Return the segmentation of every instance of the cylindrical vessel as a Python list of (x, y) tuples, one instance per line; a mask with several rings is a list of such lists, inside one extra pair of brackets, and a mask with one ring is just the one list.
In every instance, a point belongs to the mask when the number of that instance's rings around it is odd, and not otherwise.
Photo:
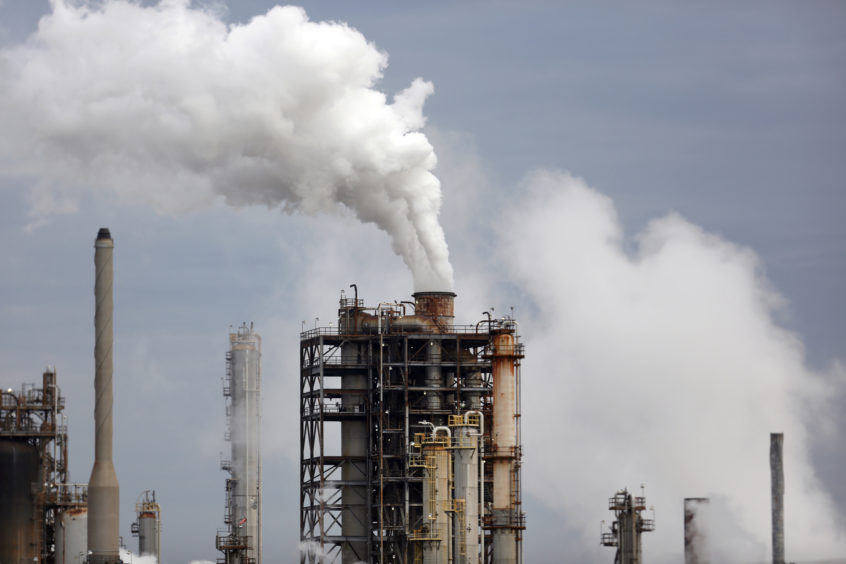
[(90, 564), (108, 564), (119, 563), (119, 487), (113, 463), (112, 450), (112, 440), (113, 426), (112, 421), (113, 399), (112, 381), (113, 311), (113, 242), (108, 228), (100, 228), (95, 245), (95, 391), (95, 459), (88, 485), (88, 549), (91, 553)]
[(65, 509), (59, 516), (55, 534), (56, 546), (56, 564), (84, 564), (87, 553), (87, 533), (88, 511), (86, 507)]
[(261, 398), (261, 373), (260, 369), (261, 343), (260, 336), (245, 325), (236, 333), (230, 334), (231, 354), (231, 433), (232, 465), (231, 469), (234, 486), (230, 500), (233, 526), (237, 527), (237, 536), (245, 538), (250, 548), (249, 557), (255, 559), (256, 564), (261, 564), (261, 452), (260, 448)]
[(423, 543), (423, 564), (448, 564), (450, 557), (450, 514), (447, 510), (452, 509), (450, 486), (450, 478), (451, 462), (450, 451), (440, 444), (432, 444), (425, 447), (425, 453), (433, 463), (426, 468), (423, 485), (423, 504), (424, 522), (428, 524), (431, 540)]
[(771, 491), (772, 521), (772, 550), (773, 564), (785, 564), (784, 533), (784, 510), (783, 506), (784, 490), (783, 455), (783, 433), (772, 433), (770, 445)]
[(153, 512), (142, 512), (138, 518), (139, 540), (139, 552), (141, 556), (154, 556), (158, 559), (160, 555), (159, 548), (160, 541), (159, 536), (159, 527), (157, 515)]
[(517, 506), (518, 497), (514, 487), (518, 482), (516, 459), (517, 455), (517, 401), (516, 358), (518, 358), (518, 349), (513, 329), (500, 329), (492, 331), (493, 420), (492, 425), (493, 463), (492, 547), (494, 564), (513, 564), (517, 562), (521, 552), (518, 545), (519, 508)]
[(685, 564), (709, 564), (707, 513), (709, 498), (684, 498), (684, 532)]
[(479, 451), (478, 436), (480, 431), (477, 424), (472, 424), (466, 416), (460, 426), (454, 427), (453, 454), (453, 486), (456, 509), (454, 520), (453, 559), (454, 564), (479, 564)]
[(0, 443), (0, 515), (0, 562), (14, 564), (30, 563), (39, 556), (39, 540), (35, 511), (35, 501), (32, 491), (33, 486), (39, 483), (39, 454), (35, 447), (20, 441), (2, 439)]

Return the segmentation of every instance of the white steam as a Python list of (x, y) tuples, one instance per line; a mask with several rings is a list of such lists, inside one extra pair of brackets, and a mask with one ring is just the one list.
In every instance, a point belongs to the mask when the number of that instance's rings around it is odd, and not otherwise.
[(149, 555), (141, 556), (121, 547), (120, 552), (120, 557), (122, 561), (128, 564), (159, 564), (158, 559), (155, 555)]
[(683, 538), (682, 498), (709, 496), (711, 516), (726, 529), (712, 529), (711, 550), (722, 562), (767, 560), (770, 534), (769, 433), (785, 432), (785, 522), (791, 558), (813, 559), (846, 554), (846, 539), (832, 502), (815, 475), (808, 453), (814, 425), (828, 417), (828, 378), (806, 367), (801, 342), (772, 319), (781, 298), (769, 287), (756, 254), (706, 232), (674, 213), (650, 223), (632, 244), (626, 240), (611, 200), (567, 174), (541, 171), (527, 180), (527, 195), (504, 221), (500, 258), (534, 308), (519, 317), (528, 348), (523, 371), (524, 482), (527, 491), (562, 513), (564, 526), (581, 531), (584, 554), (595, 554), (598, 521), (610, 517), (604, 502), (617, 488), (646, 485), (647, 504), (656, 506), (657, 530), (644, 536), (644, 549), (651, 562), (678, 562)]
[(205, 208), (221, 197), (232, 207), (259, 205), (310, 214), (349, 210), (361, 221), (373, 223), (389, 234), (393, 248), (411, 269), (417, 290), (452, 289), (452, 270), (438, 217), (441, 203), (440, 183), (432, 173), (437, 157), (421, 129), (426, 122), (421, 109), (433, 86), (418, 78), (390, 102), (374, 87), (387, 64), (387, 57), (358, 32), (342, 23), (311, 22), (300, 7), (277, 7), (243, 25), (226, 26), (214, 13), (191, 8), (189, 0), (164, 0), (151, 8), (120, 0), (76, 4), (52, 0), (52, 12), (40, 21), (38, 31), (25, 43), (0, 52), (0, 170), (38, 178), (31, 197), (34, 221), (78, 208), (82, 192), (93, 187), (132, 202), (143, 202), (166, 214)]

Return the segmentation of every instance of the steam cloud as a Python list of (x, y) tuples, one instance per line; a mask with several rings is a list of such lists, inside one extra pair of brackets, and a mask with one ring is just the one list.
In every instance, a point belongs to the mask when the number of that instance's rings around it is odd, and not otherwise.
[(373, 223), (390, 235), (393, 249), (411, 269), (417, 290), (451, 290), (452, 274), (444, 235), (438, 219), (441, 202), (440, 182), (431, 172), (437, 162), (432, 146), (420, 129), (424, 126), (423, 103), (434, 87), (419, 78), (389, 101), (374, 87), (387, 65), (387, 57), (355, 30), (342, 23), (311, 22), (300, 7), (277, 7), (243, 25), (226, 26), (213, 12), (190, 8), (190, 0), (164, 0), (151, 8), (120, 0), (78, 5), (52, 0), (52, 12), (40, 21), (38, 31), (23, 44), (0, 51), (0, 164), (7, 171), (40, 179), (32, 194), (32, 214), (36, 223), (54, 214), (76, 210), (84, 193), (93, 186), (131, 202), (145, 202), (161, 213), (178, 213), (205, 208), (221, 197), (232, 207), (258, 205), (311, 214), (350, 210), (360, 221)]
[[(524, 479), (527, 490), (561, 513), (565, 527), (577, 530), (583, 539), (581, 561), (594, 560), (599, 519), (609, 519), (603, 503), (618, 487), (646, 485), (647, 502), (657, 508), (657, 530), (643, 537), (650, 561), (677, 563), (683, 537), (682, 498), (710, 496), (711, 550), (720, 562), (766, 561), (770, 535), (769, 432), (785, 432), (785, 526), (791, 558), (810, 559), (846, 554), (846, 537), (832, 501), (815, 476), (808, 449), (819, 424), (829, 419), (830, 386), (844, 375), (837, 364), (827, 376), (807, 368), (798, 337), (778, 326), (773, 317), (782, 299), (770, 288), (756, 254), (708, 233), (674, 213), (651, 222), (631, 246), (625, 238), (611, 200), (570, 175), (546, 171), (531, 176), (524, 187), (528, 194), (504, 222), (501, 259), (532, 305), (520, 321), (528, 347), (523, 380)], [(554, 241), (555, 245), (535, 245), (528, 254), (523, 247), (533, 241)]]

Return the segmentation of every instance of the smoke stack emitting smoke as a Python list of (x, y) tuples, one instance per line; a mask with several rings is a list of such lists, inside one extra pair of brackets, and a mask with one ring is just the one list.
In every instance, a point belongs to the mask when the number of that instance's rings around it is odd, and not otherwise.
[(31, 200), (36, 223), (53, 214), (75, 210), (83, 191), (90, 186), (111, 190), (119, 198), (147, 203), (165, 214), (206, 208), (221, 198), (234, 207), (260, 205), (311, 214), (349, 209), (362, 221), (375, 224), (390, 236), (393, 249), (412, 271), (416, 290), (452, 290), (452, 274), (446, 242), (438, 218), (441, 202), (440, 182), (431, 172), (436, 163), (435, 152), (421, 129), (426, 122), (421, 109), (434, 87), (419, 78), (389, 101), (375, 88), (388, 59), (359, 32), (342, 23), (310, 22), (302, 8), (277, 7), (243, 25), (227, 25), (211, 12), (190, 8), (190, 0), (170, 0), (151, 7), (113, 0), (87, 7), (52, 0), (52, 13), (41, 19), (38, 31), (24, 44), (0, 52), (0, 127), (6, 132), (0, 141), (0, 160), (8, 170), (40, 178)]

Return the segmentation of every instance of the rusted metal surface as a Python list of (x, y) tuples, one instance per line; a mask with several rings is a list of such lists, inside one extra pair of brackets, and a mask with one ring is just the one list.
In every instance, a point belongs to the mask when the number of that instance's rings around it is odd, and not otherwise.
[(418, 292), (413, 295), (415, 302), (415, 311), (417, 315), (441, 318), (454, 318), (454, 300), (457, 294), (450, 292)]

